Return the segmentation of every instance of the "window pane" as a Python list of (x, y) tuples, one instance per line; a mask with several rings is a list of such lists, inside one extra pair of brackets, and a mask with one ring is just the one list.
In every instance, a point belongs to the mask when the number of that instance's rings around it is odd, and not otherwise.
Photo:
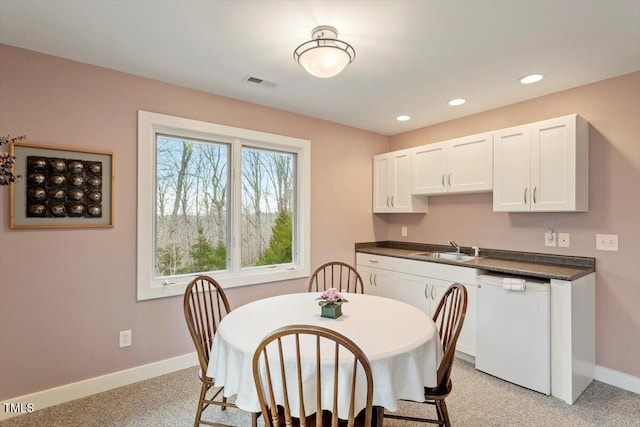
[(241, 267), (247, 267), (293, 263), (293, 225), (295, 174), (295, 154), (254, 148), (242, 147), (242, 184), (241, 199), (242, 203), (241, 224)]
[(227, 226), (228, 222), (229, 148), (227, 144), (203, 141), (166, 135), (157, 135), (156, 182), (155, 263), (155, 277), (208, 272), (227, 269)]

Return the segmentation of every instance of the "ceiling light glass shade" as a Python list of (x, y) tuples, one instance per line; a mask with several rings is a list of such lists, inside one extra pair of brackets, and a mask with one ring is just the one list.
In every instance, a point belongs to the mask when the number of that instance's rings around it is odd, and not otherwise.
[(293, 54), (294, 58), (307, 72), (316, 77), (323, 78), (329, 78), (337, 75), (348, 65), (352, 62), (355, 57), (355, 51), (352, 46), (345, 42), (337, 40), (337, 29), (327, 26), (316, 27), (312, 32), (312, 40), (304, 43), (297, 47)]

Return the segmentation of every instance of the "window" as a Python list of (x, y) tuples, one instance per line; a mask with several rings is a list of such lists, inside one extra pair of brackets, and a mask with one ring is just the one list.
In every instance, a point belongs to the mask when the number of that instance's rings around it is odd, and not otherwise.
[(159, 114), (139, 111), (138, 118), (138, 300), (182, 294), (190, 280), (198, 274), (211, 275), (226, 288), (309, 276), (309, 232), (310, 141)]

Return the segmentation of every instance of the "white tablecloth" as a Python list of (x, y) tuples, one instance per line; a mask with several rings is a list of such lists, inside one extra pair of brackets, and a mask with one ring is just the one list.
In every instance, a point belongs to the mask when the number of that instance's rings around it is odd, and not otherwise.
[(295, 324), (306, 324), (327, 327), (352, 339), (368, 357), (372, 367), (374, 383), (373, 405), (382, 407), (390, 411), (397, 411), (398, 399), (423, 401), (424, 386), (432, 387), (436, 386), (436, 371), (442, 356), (442, 351), (433, 321), (427, 314), (412, 306), (395, 300), (376, 296), (359, 294), (344, 294), (349, 301), (342, 306), (343, 315), (337, 319), (322, 318), (317, 300), (319, 293), (301, 293), (277, 296), (256, 301), (235, 309), (222, 320), (213, 342), (207, 375), (215, 380), (216, 386), (224, 386), (224, 396), (229, 397), (236, 395), (236, 405), (247, 412), (261, 412), (252, 373), (252, 357), (258, 345), (267, 334), (280, 327)]

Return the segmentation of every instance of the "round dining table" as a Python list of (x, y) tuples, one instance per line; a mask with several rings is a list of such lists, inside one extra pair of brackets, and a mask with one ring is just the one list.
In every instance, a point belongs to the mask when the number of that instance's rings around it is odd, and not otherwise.
[(343, 315), (335, 319), (322, 317), (317, 299), (320, 293), (301, 293), (281, 295), (255, 301), (233, 310), (222, 319), (213, 341), (207, 373), (209, 377), (214, 378), (216, 386), (224, 386), (223, 395), (227, 397), (235, 396), (235, 405), (248, 412), (260, 412), (260, 406), (253, 378), (252, 361), (255, 350), (264, 337), (276, 329), (289, 325), (315, 325), (329, 328), (346, 336), (357, 344), (370, 361), (374, 385), (373, 405), (397, 412), (399, 400), (423, 401), (425, 387), (436, 387), (437, 370), (442, 356), (442, 349), (435, 324), (426, 313), (408, 304), (392, 299), (372, 295), (343, 293), (348, 302), (342, 305)]

